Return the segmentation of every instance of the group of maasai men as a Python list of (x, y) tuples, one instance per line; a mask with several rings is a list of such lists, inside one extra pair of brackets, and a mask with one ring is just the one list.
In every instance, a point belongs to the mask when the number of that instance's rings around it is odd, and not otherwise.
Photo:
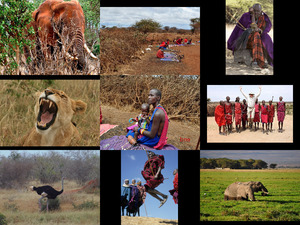
[[(221, 100), (219, 105), (215, 109), (215, 120), (219, 127), (219, 135), (226, 135), (232, 133), (233, 127), (232, 129), (233, 119), (235, 120), (236, 128), (236, 132), (240, 133), (242, 129), (245, 130), (248, 124), (251, 131), (257, 131), (259, 128), (259, 122), (263, 123), (262, 124), (262, 132), (264, 133), (273, 132), (273, 120), (275, 116), (275, 108), (273, 104), (273, 100), (270, 100), (268, 106), (264, 99), (260, 105), (258, 102), (258, 98), (261, 93), (261, 87), (259, 87), (260, 91), (256, 96), (254, 93), (250, 92), (248, 97), (242, 92), (242, 87), (240, 87), (240, 91), (244, 96), (243, 103), (240, 103), (240, 98), (236, 97), (235, 103), (233, 105), (230, 101), (230, 97), (228, 95), (225, 102)], [(278, 132), (283, 133), (283, 123), (285, 115), (286, 108), (285, 103), (282, 96), (279, 97), (279, 102), (277, 102), (277, 108)], [(223, 132), (220, 131), (223, 126)]]
[(273, 66), (273, 43), (271, 38), (268, 34), (272, 27), (271, 21), (267, 15), (262, 10), (262, 6), (259, 4), (255, 4), (249, 8), (249, 12), (243, 14), (234, 29), (232, 33), (227, 42), (227, 48), (233, 51), (233, 53), (242, 50), (249, 49), (251, 53), (252, 57), (252, 62), (254, 62), (261, 68), (267, 68), (267, 65), (265, 63), (265, 59), (267, 60), (269, 65)]
[[(157, 155), (151, 151), (147, 151), (148, 159), (145, 164), (143, 171), (140, 172), (146, 181), (143, 187), (140, 180), (136, 186), (136, 182), (133, 178), (131, 185), (128, 179), (125, 180), (123, 185), (121, 189), (121, 197), (122, 215), (124, 215), (124, 209), (126, 209), (128, 217), (132, 212), (135, 217), (137, 212), (139, 216), (139, 210), (138, 210), (141, 205), (145, 203), (146, 193), (148, 193), (155, 198), (160, 201), (159, 207), (163, 206), (167, 200), (168, 196), (162, 193), (155, 189), (157, 187), (162, 183), (163, 183), (164, 179), (163, 175), (161, 174), (161, 170), (164, 169), (165, 160), (163, 155)], [(173, 197), (175, 204), (178, 204), (178, 169), (173, 170), (174, 179), (173, 183), (175, 187), (171, 190), (168, 190)]]

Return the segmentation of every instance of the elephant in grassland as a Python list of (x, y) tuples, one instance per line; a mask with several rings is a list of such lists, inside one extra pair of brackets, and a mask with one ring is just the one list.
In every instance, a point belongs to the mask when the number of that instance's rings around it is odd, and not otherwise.
[[(92, 58), (97, 59), (86, 45), (84, 37), (85, 23), (85, 17), (82, 8), (77, 0), (73, 0), (66, 2), (62, 0), (45, 0), (32, 14), (33, 20), (27, 27), (28, 30), (32, 26), (37, 36), (31, 38), (31, 39), (35, 38), (37, 43), (37, 49), (46, 57), (53, 54), (53, 49), (55, 46), (59, 46), (65, 55), (69, 58), (74, 60), (78, 60), (78, 65), (80, 69), (84, 69), (87, 63), (84, 54), (84, 49)], [(28, 55), (28, 48), (24, 53)]]
[(262, 195), (264, 196), (269, 194), (268, 191), (261, 182), (257, 182), (251, 181), (249, 182), (236, 182), (232, 184), (229, 185), (226, 189), (224, 193), (224, 200), (246, 200), (255, 201), (254, 192), (262, 191)]

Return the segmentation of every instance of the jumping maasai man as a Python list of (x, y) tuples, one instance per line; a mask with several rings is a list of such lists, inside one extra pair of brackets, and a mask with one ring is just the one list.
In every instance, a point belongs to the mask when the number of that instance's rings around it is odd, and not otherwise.
[[(216, 106), (215, 111), (215, 120), (219, 127), (219, 134), (222, 135), (226, 135), (225, 130), (226, 121), (225, 118), (225, 114), (224, 101), (220, 101), (220, 105)], [(221, 131), (221, 127), (223, 127), (223, 134)]]
[(264, 99), (262, 102), (261, 111), (261, 116), (262, 128), (262, 132), (265, 133), (264, 126), (265, 124), (266, 126), (266, 131), (267, 133), (268, 117), (268, 108), (265, 104), (265, 103)]
[[(167, 200), (168, 196), (154, 189), (158, 186), (162, 183), (163, 183), (164, 178), (162, 174), (161, 175), (161, 170), (164, 169), (164, 163), (165, 163), (163, 155), (157, 155), (149, 150), (148, 155), (148, 159), (145, 164), (144, 169), (141, 173), (145, 180), (146, 180), (146, 184), (144, 184), (147, 193), (148, 193), (152, 196), (160, 201), (160, 204), (159, 209)], [(159, 194), (162, 198), (158, 197)]]
[(143, 135), (143, 137), (139, 138), (137, 141), (138, 143), (146, 145), (152, 147), (156, 149), (162, 149), (165, 144), (166, 146), (167, 142), (167, 134), (169, 122), (167, 114), (164, 108), (159, 104), (161, 99), (161, 94), (160, 90), (156, 89), (151, 89), (148, 96), (148, 101), (149, 105), (153, 105), (153, 109), (154, 109), (150, 120), (150, 124), (148, 126), (148, 130), (146, 130), (142, 128), (134, 127), (134, 132), (138, 131), (139, 133)]
[(228, 132), (229, 133), (233, 132), (232, 131), (232, 103), (230, 101), (230, 97), (228, 96), (226, 97), (225, 108), (225, 114), (226, 124)]
[(178, 169), (175, 169), (173, 172), (174, 178), (173, 183), (174, 189), (170, 190), (169, 191), (172, 196), (173, 196), (173, 201), (174, 199), (175, 204), (178, 204)]
[(265, 54), (269, 65), (273, 66), (273, 43), (271, 38), (268, 34), (272, 27), (271, 21), (267, 15), (263, 12), (260, 4), (254, 4), (249, 10), (249, 12), (243, 14), (239, 21), (235, 27), (227, 43), (227, 48), (234, 52), (240, 49), (250, 49), (252, 56), (252, 60), (257, 62), (258, 66), (261, 68), (267, 67), (265, 64), (265, 57), (264, 59)]
[(258, 104), (258, 99), (256, 99), (255, 106), (255, 113), (253, 121), (255, 126), (255, 131), (259, 129), (260, 115), (260, 107), (261, 107), (259, 103)]
[(285, 109), (286, 111), (285, 102), (281, 100), (284, 98), (281, 96), (279, 98), (279, 102), (277, 104), (277, 114), (278, 124), (279, 130), (277, 131), (283, 133), (283, 123), (285, 116)]
[(255, 113), (255, 105), (256, 99), (260, 96), (261, 92), (261, 87), (259, 87), (259, 92), (255, 97), (254, 93), (249, 93), (249, 96), (246, 96), (242, 90), (242, 87), (240, 87), (240, 90), (242, 94), (243, 94), (246, 99), (248, 104), (247, 113), (249, 125), (252, 130), (252, 125)]
[(241, 130), (241, 112), (242, 114), (241, 108), (242, 106), (240, 102), (239, 103), (240, 98), (238, 97), (236, 97), (235, 106), (234, 114), (236, 127), (236, 130), (239, 134)]
[(246, 129), (247, 121), (248, 121), (247, 118), (247, 109), (248, 105), (246, 103), (246, 99), (243, 99), (242, 110), (242, 126), (244, 131)]
[(268, 109), (268, 129), (271, 133), (272, 131), (273, 119), (275, 115), (275, 109), (273, 103), (272, 105), (272, 100), (270, 100), (269, 103), (268, 107), (267, 105)]

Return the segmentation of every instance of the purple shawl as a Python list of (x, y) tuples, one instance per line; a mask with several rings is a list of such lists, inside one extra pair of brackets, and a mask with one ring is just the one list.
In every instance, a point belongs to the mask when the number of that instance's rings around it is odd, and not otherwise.
[[(263, 45), (267, 52), (269, 57), (272, 60), (268, 60), (268, 61), (271, 66), (273, 66), (273, 43), (271, 38), (268, 34), (272, 27), (272, 24), (268, 16), (263, 12), (266, 23), (266, 26), (262, 34), (261, 33), (261, 38)], [(239, 36), (243, 33), (243, 30), (239, 24), (237, 24), (227, 42), (227, 48), (233, 51), (234, 51), (234, 48), (235, 42)], [(248, 12), (243, 14), (239, 21), (245, 28), (250, 28), (251, 22), (252, 24), (251, 16), (250, 12)]]

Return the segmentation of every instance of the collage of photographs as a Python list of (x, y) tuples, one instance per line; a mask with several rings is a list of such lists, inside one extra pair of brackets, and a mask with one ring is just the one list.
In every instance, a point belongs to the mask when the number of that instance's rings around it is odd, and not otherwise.
[(234, 0), (182, 2), (112, 2), (104, 0), (0, 0), (0, 225), (80, 225), (191, 225), (218, 221), (300, 221), (300, 145), (296, 133), (299, 122), (297, 116), (297, 82), (295, 74), (297, 59), (291, 56), (291, 47), (297, 54), (297, 46), (288, 47), (292, 14), (296, 15), (285, 3), (272, 0)]

